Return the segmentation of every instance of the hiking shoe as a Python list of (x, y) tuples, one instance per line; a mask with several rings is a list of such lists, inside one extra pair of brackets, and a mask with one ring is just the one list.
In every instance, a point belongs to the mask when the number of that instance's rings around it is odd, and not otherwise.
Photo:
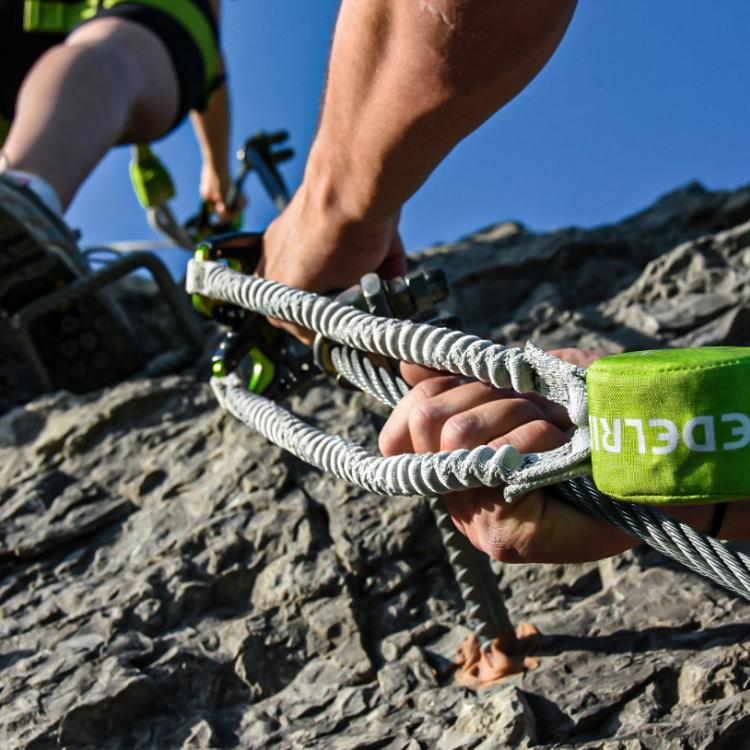
[[(122, 313), (98, 292), (87, 293), (28, 323), (29, 335), (52, 387), (80, 393), (120, 382), (140, 367), (140, 358)], [(91, 272), (79, 249), (73, 232), (30, 190), (0, 173), (0, 311), (11, 317), (30, 303), (61, 289)]]

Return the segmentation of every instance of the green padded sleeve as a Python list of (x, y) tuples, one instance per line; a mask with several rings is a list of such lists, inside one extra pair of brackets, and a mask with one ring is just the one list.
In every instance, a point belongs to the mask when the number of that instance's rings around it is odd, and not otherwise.
[(601, 491), (619, 499), (660, 504), (687, 504), (738, 499), (750, 496), (750, 349), (735, 347), (708, 347), (692, 349), (654, 350), (622, 354), (604, 358), (594, 363), (587, 374), (592, 452), (593, 479)]

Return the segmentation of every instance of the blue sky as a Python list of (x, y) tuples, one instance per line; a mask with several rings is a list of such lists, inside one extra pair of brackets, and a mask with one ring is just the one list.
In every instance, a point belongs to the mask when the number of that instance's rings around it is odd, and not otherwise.
[[(750, 182), (750, 67), (747, 59), (750, 1), (740, 0), (582, 0), (568, 34), (551, 62), (526, 91), (456, 148), (404, 210), (402, 230), (410, 250), (457, 238), (496, 221), (513, 218), (539, 230), (574, 224), (588, 226), (615, 221), (649, 204), (658, 196), (695, 178), (711, 188), (732, 188)], [(313, 138), (338, 0), (227, 0), (223, 26), (234, 110), (233, 145), (259, 129), (288, 128), (298, 156), (283, 169), (292, 188), (301, 180), (305, 155)], [(128, 150), (119, 148), (107, 157), (79, 194), (67, 218), (83, 230), (83, 245), (153, 236), (130, 188), (127, 175)], [(178, 181), (177, 213), (184, 219), (197, 208), (199, 157), (188, 123), (156, 147)], [(251, 205), (245, 225), (256, 230), (270, 222), (274, 211), (254, 181), (249, 186)]]

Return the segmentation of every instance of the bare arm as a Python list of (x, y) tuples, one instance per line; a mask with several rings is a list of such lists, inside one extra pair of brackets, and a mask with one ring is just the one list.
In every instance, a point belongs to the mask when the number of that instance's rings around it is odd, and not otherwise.
[(393, 214), (412, 195), (442, 159), (462, 139), (516, 95), (539, 72), (557, 46), (573, 13), (574, 3), (566, 0), (521, 0), (501, 3), (482, 0), (419, 0), (415, 2), (350, 0), (343, 3), (335, 38), (322, 119), (311, 160), (311, 177), (316, 177), (326, 199), (339, 205), (346, 218), (381, 220)]
[[(222, 204), (231, 184), (230, 160), (230, 105), (227, 84), (223, 83), (212, 95), (204, 112), (195, 111), (191, 112), (191, 120), (202, 156), (202, 170), (200, 191), (203, 198), (215, 204), (216, 211), (224, 219), (228, 214), (227, 207)], [(212, 5), (217, 19), (220, 19), (220, 0), (212, 0)], [(220, 70), (223, 74), (226, 66), (222, 57)]]
[(229, 139), (230, 117), (229, 98), (226, 84), (222, 84), (212, 97), (206, 110), (202, 112), (195, 111), (191, 112), (191, 119), (202, 156), (202, 167), (200, 191), (203, 198), (215, 204), (217, 212), (223, 218), (227, 211), (223, 203), (231, 183), (231, 176), (229, 162)]
[[(396, 231), (401, 206), (417, 190), (444, 157), (462, 139), (522, 90), (544, 65), (561, 40), (575, 7), (575, 0), (518, 0), (500, 3), (481, 0), (344, 0), (337, 24), (319, 130), (310, 155), (302, 186), (287, 215), (273, 226), (267, 237), (266, 275), (309, 288), (320, 289), (345, 286), (404, 252)], [(304, 243), (306, 253), (294, 251)]]

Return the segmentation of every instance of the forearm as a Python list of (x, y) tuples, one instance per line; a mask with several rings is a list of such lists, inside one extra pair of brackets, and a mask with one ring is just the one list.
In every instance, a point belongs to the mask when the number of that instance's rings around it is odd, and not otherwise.
[(207, 109), (202, 112), (195, 111), (191, 113), (191, 119), (201, 153), (204, 166), (212, 169), (222, 177), (229, 177), (230, 105), (227, 84), (222, 84), (210, 99)]
[(309, 160), (304, 183), (319, 203), (318, 210), (338, 212), (345, 220), (377, 222), (393, 215), (424, 181), (446, 154), (462, 139), (518, 93), (539, 72), (561, 40), (575, 7), (575, 0), (519, 0), (501, 3), (478, 0), (423, 0), (414, 3), (397, 0), (344, 0), (337, 25), (320, 127)]

